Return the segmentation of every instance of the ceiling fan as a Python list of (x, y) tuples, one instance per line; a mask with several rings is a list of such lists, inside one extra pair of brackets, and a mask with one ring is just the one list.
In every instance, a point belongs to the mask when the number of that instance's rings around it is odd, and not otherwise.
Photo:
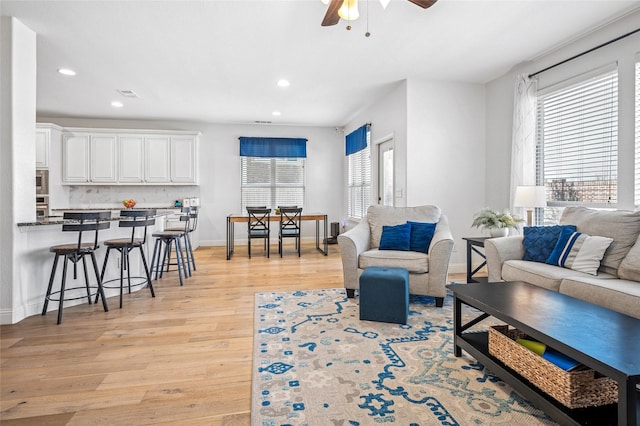
[[(329, 6), (322, 22), (321, 26), (331, 26), (335, 25), (340, 21), (341, 17), (348, 20), (354, 20), (358, 18), (357, 5), (357, 0), (330, 0)], [(425, 9), (430, 7), (438, 0), (408, 0), (408, 1)], [(390, 0), (380, 0), (385, 9)], [(345, 15), (349, 13), (347, 10), (352, 11), (352, 15)], [(343, 12), (341, 12), (341, 8), (343, 8)]]

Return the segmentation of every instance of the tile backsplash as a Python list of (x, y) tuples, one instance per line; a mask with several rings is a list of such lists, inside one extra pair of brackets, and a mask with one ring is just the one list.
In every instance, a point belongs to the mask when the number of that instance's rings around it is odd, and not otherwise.
[(69, 186), (69, 205), (64, 207), (71, 208), (118, 208), (122, 207), (122, 200), (134, 198), (137, 203), (136, 207), (169, 207), (173, 206), (175, 201), (185, 198), (200, 197), (200, 187), (191, 185), (187, 186), (144, 186)]

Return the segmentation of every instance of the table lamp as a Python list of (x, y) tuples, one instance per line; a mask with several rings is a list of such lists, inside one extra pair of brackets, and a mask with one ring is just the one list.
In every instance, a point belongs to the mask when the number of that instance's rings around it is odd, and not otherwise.
[(514, 201), (514, 207), (522, 207), (527, 209), (527, 226), (532, 226), (532, 214), (533, 208), (546, 207), (547, 204), (546, 199), (546, 188), (543, 186), (517, 186)]

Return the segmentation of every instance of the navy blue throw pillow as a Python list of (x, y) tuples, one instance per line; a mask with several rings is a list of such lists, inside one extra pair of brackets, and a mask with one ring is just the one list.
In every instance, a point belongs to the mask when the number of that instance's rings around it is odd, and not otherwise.
[(393, 226), (383, 226), (379, 250), (388, 250), (409, 251), (410, 247), (410, 239), (411, 225), (407, 223)]
[(554, 249), (563, 229), (570, 229), (572, 233), (576, 231), (575, 225), (555, 225), (553, 226), (538, 226), (524, 227), (523, 234), (523, 244), (525, 251), (523, 260), (545, 263)]
[(407, 223), (411, 225), (410, 238), (410, 251), (414, 251), (418, 252), (427, 253), (436, 228), (436, 223), (428, 223), (407, 221)]

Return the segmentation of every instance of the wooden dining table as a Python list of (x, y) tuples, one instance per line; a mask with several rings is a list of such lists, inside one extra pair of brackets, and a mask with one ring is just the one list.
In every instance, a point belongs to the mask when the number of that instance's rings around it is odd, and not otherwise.
[[(315, 221), (316, 229), (315, 237), (316, 249), (327, 256), (328, 252), (328, 242), (327, 237), (328, 231), (327, 214), (321, 213), (307, 213), (303, 212), (301, 216), (301, 221)], [(230, 260), (234, 252), (234, 233), (235, 223), (247, 223), (249, 218), (248, 214), (231, 214), (227, 216), (226, 245), (227, 260)], [(280, 222), (280, 215), (274, 215), (269, 217), (270, 222)], [(320, 244), (320, 221), (323, 221), (323, 234), (322, 238), (323, 244)]]

